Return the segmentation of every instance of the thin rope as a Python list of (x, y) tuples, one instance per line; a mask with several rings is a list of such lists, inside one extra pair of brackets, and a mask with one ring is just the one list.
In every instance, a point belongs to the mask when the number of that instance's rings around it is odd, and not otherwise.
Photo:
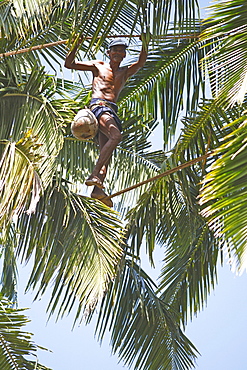
[[(68, 39), (64, 40), (61, 40), (49, 43), (43, 44), (38, 45), (27, 48), (12, 51), (0, 54), (0, 57), (6, 57), (10, 56), (24, 53), (32, 51), (39, 50), (63, 44), (65, 44), (70, 40)], [(176, 35), (168, 35), (152, 36), (152, 40), (159, 39), (191, 39), (198, 38), (200, 34), (180, 34)], [(121, 37), (125, 38), (140, 37), (140, 35), (109, 35), (105, 37), (108, 38), (117, 38)], [(90, 40), (93, 38), (91, 37), (87, 37), (83, 40)], [(99, 38), (103, 36), (101, 36), (96, 37)]]
[(113, 194), (103, 198), (100, 199), (102, 200), (107, 200), (127, 192), (141, 186), (154, 181), (163, 177), (167, 176), (191, 165), (201, 161), (209, 157), (214, 155), (213, 151), (208, 153), (202, 156), (196, 158), (180, 165), (164, 172), (160, 174), (148, 179), (134, 185), (133, 185)]

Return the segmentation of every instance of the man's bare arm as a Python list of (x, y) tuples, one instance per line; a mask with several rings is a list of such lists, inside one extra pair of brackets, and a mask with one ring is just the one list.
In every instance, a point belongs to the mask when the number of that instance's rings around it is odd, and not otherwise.
[(138, 72), (138, 70), (142, 68), (145, 64), (147, 58), (148, 52), (148, 45), (150, 37), (148, 34), (148, 38), (146, 34), (142, 34), (141, 38), (142, 42), (142, 48), (139, 57), (138, 61), (134, 63), (130, 66), (128, 67), (127, 76), (128, 78)]
[(95, 61), (84, 62), (76, 61), (75, 60), (75, 55), (79, 46), (80, 43), (77, 43), (72, 50), (68, 53), (66, 57), (64, 66), (69, 69), (81, 70), (88, 71), (96, 72), (97, 68), (95, 66)]

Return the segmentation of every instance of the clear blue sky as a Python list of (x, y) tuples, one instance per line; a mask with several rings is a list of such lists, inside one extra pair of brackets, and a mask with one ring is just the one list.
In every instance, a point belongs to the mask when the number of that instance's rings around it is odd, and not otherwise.
[[(247, 318), (247, 296), (246, 292), (247, 282), (247, 274), (245, 273), (241, 276), (235, 276), (230, 270), (226, 263), (224, 268), (219, 268), (218, 286), (208, 299), (207, 306), (188, 326), (186, 333), (202, 355), (197, 362), (196, 370), (247, 370), (246, 346)], [(93, 325), (76, 327), (71, 331), (73, 320), (73, 315), (64, 318), (55, 323), (53, 318), (47, 323), (47, 316), (45, 312), (47, 300), (43, 299), (37, 302), (32, 303), (33, 296), (30, 292), (24, 296), (23, 292), (28, 273), (27, 267), (21, 267), (19, 290), (19, 307), (32, 307), (26, 313), (32, 321), (25, 329), (34, 333), (34, 342), (49, 349), (54, 353), (39, 352), (39, 361), (55, 370), (115, 370), (126, 369), (122, 364), (118, 364), (118, 358), (109, 354), (111, 350), (108, 344), (109, 338), (106, 338), (101, 347), (93, 337), (94, 330)], [(210, 4), (208, 0), (198, 2), (203, 6)]]

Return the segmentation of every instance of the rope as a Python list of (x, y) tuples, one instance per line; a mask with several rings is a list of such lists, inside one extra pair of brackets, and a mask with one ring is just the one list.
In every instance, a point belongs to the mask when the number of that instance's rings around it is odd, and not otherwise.
[(101, 199), (102, 200), (110, 199), (117, 196), (127, 192), (141, 186), (154, 181), (163, 177), (167, 176), (191, 165), (201, 161), (207, 158), (212, 155), (214, 155), (213, 152), (210, 152), (206, 154), (196, 158), (192, 160), (182, 164), (178, 166), (173, 168), (153, 177), (136, 184), (121, 190), (122, 191), (120, 191), (108, 196)]
[(61, 44), (65, 44), (68, 40), (60, 40), (55, 42), (44, 44), (38, 45), (31, 47), (18, 50), (16, 50), (0, 54), (0, 57), (5, 57), (13, 55), (25, 53), (30, 51), (43, 49), (49, 47), (56, 46)]
[[(61, 40), (49, 43), (34, 46), (27, 48), (12, 51), (0, 54), (0, 58), (2, 57), (6, 57), (18, 54), (20, 54), (32, 51), (38, 50), (63, 44), (65, 44), (70, 40), (68, 39), (64, 40)], [(200, 34), (180, 34), (176, 35), (168, 35), (152, 36), (152, 39), (182, 39), (191, 39), (198, 38)], [(121, 37), (125, 38), (140, 37), (140, 35), (110, 35), (105, 37), (110, 38), (117, 38)], [(85, 40), (90, 40), (93, 38), (91, 37), (86, 37)], [(100, 39), (101, 36), (96, 37)]]

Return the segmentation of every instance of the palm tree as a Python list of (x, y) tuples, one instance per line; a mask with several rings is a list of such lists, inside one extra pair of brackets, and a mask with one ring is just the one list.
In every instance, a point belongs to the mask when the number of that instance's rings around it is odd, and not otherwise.
[[(52, 47), (2, 57), (0, 67), (0, 107), (1, 111), (0, 140), (1, 155), (0, 178), (0, 234), (3, 259), (2, 293), (10, 299), (14, 299), (17, 276), (16, 259), (33, 263), (27, 287), (35, 289), (37, 298), (50, 292), (49, 312), (61, 317), (77, 307), (75, 321), (85, 318), (90, 322), (97, 307), (100, 311), (96, 331), (100, 341), (104, 336), (106, 329), (110, 328), (113, 351), (128, 366), (133, 365), (135, 369), (189, 369), (193, 366), (197, 351), (183, 332), (186, 321), (201, 309), (216, 281), (218, 260), (224, 243), (229, 246), (229, 253), (235, 253), (240, 264), (245, 244), (243, 199), (244, 195), (244, 149), (241, 145), (245, 137), (244, 100), (241, 108), (235, 103), (244, 92), (245, 72), (245, 53), (244, 16), (247, 8), (243, 0), (231, 5), (227, 2), (215, 6), (213, 19), (202, 25), (198, 11), (197, 1), (114, 1), (26, 1), (2, 0), (0, 6), (1, 38), (0, 51), (4, 53), (69, 38), (66, 46), (57, 43)], [(120, 115), (124, 120), (124, 139), (112, 159), (106, 188), (113, 193), (203, 155), (204, 160), (117, 197), (115, 211), (86, 196), (83, 181), (92, 168), (97, 149), (94, 142), (79, 142), (70, 135), (69, 125), (76, 111), (89, 101), (90, 89), (82, 78), (79, 82), (71, 82), (59, 77), (57, 71), (61, 66), (74, 37), (79, 32), (85, 39), (78, 56), (93, 58), (98, 51), (104, 52), (109, 35), (124, 34), (131, 35), (150, 28), (152, 39), (148, 60), (144, 68), (129, 81), (119, 98)], [(164, 263), (157, 286), (141, 266), (141, 251), (146, 246), (150, 264), (154, 266), (153, 251), (158, 246), (164, 249)], [(163, 149), (150, 153), (150, 135), (158, 124), (163, 126)], [(182, 110), (184, 114), (182, 135), (173, 144)], [(232, 68), (235, 50), (241, 50), (238, 72)], [(205, 83), (208, 69), (212, 97), (206, 100)], [(131, 43), (134, 58), (136, 41), (133, 36)], [(53, 76), (44, 70), (44, 64), (53, 71)], [(243, 214), (240, 225), (236, 215)], [(230, 185), (222, 190), (222, 183)], [(201, 71), (200, 62), (206, 67)]]

